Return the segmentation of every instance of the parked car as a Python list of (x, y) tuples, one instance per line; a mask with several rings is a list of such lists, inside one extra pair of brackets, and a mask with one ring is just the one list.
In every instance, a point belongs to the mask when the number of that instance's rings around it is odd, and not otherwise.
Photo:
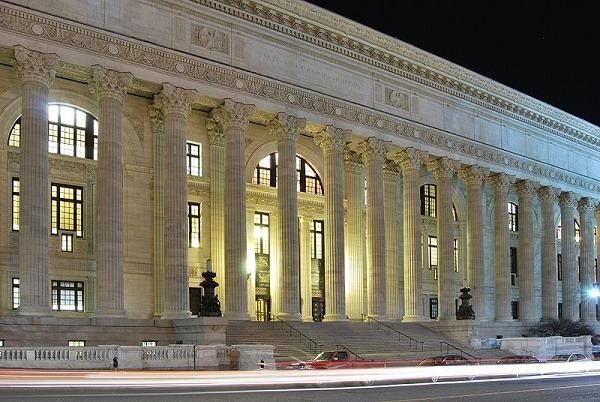
[(534, 357), (530, 355), (519, 355), (515, 356), (512, 356), (504, 357), (500, 359), (495, 363), (497, 364), (524, 364), (537, 363), (541, 363), (541, 361)]
[(585, 355), (581, 353), (573, 353), (569, 354), (560, 354), (556, 355), (549, 359), (548, 360), (552, 362), (568, 362), (585, 361), (589, 361), (590, 359)]
[(418, 365), (421, 366), (441, 366), (462, 365), (472, 363), (468, 359), (460, 355), (452, 354), (448, 354), (444, 355), (440, 355), (427, 358), (422, 360)]
[(303, 369), (326, 369), (349, 368), (364, 368), (385, 367), (387, 362), (380, 361), (364, 360), (359, 358), (353, 359), (348, 351), (344, 350), (336, 350), (334, 351), (326, 351), (321, 353), (311, 360), (304, 362), (297, 362), (292, 364), (290, 368)]

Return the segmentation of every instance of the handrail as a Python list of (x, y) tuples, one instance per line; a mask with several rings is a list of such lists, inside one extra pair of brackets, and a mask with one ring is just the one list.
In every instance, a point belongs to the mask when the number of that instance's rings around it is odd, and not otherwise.
[(373, 321), (377, 323), (379, 329), (379, 326), (382, 326), (394, 332), (398, 335), (398, 340), (402, 340), (401, 335), (409, 340), (409, 347), (412, 347), (414, 342), (415, 351), (422, 351), (424, 350), (424, 341), (420, 341), (382, 322), (366, 314), (362, 313), (363, 321), (366, 317), (367, 323)]
[(446, 354), (448, 354), (451, 348), (461, 353), (461, 356), (466, 355), (473, 359), (477, 359), (477, 357), (467, 352), (466, 352), (459, 348), (449, 343), (444, 341), (440, 341), (440, 352), (443, 353), (443, 347), (445, 344), (446, 348)]
[(346, 351), (350, 353), (355, 356), (358, 360), (364, 360), (364, 358), (360, 356), (356, 353), (351, 350), (343, 345), (338, 345), (340, 344), (336, 345), (336, 348), (345, 350)]
[[(317, 342), (297, 329), (287, 322), (275, 315), (269, 312), (270, 317), (272, 322), (278, 322), (287, 327), (290, 334), (295, 333), (300, 336), (302, 342), (303, 338), (307, 340), (309, 344), (309, 348), (311, 352), (315, 353), (319, 353), (322, 345)], [(314, 347), (314, 352), (313, 350)]]

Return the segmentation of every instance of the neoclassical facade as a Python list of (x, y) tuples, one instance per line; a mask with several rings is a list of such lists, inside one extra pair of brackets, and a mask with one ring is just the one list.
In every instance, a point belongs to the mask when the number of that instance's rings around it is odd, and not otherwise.
[(288, 321), (378, 320), (454, 322), (460, 287), (470, 287), (477, 323), (528, 323), (560, 317), (596, 323), (597, 299), (590, 294), (597, 280), (596, 264), (600, 190), (600, 128), (447, 61), (307, 3), (288, 0), (146, 0), (98, 3), (97, 7), (74, 0), (53, 3), (18, 1), (0, 3), (0, 167), (0, 317), (42, 317), (50, 319), (181, 320), (198, 314), (199, 282), (209, 259), (220, 284), (217, 291), (225, 317), (231, 320), (269, 320), (273, 315)]

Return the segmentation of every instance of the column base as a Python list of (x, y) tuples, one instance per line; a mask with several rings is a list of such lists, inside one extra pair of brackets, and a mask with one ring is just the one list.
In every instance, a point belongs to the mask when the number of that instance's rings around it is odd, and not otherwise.
[(338, 314), (326, 314), (323, 319), (323, 322), (332, 322), (347, 321), (348, 319), (346, 315)]
[(278, 315), (277, 313), (277, 318), (284, 321), (302, 321), (302, 318), (300, 313), (279, 313)]
[(32, 307), (20, 306), (17, 311), (17, 315), (28, 316), (52, 316), (52, 311), (49, 307), (43, 306), (45, 307)]
[(402, 322), (419, 322), (430, 321), (422, 316), (404, 316), (402, 320)]
[(456, 317), (452, 316), (447, 316), (449, 317), (438, 317), (437, 320), (440, 321), (446, 322), (453, 321), (457, 321)]
[(300, 319), (304, 322), (313, 322), (313, 317), (311, 316), (302, 316), (302, 319)]
[(230, 321), (249, 321), (250, 319), (250, 315), (246, 312), (226, 312), (225, 317)]
[(190, 311), (173, 311), (169, 312), (165, 312), (162, 316), (161, 318), (166, 320), (171, 319), (169, 320), (182, 319), (187, 319), (192, 318), (192, 315)]

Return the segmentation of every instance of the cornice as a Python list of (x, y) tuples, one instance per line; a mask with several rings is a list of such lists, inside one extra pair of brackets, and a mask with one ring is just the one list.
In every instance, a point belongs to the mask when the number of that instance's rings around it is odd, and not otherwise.
[[(441, 154), (458, 154), (480, 160), (501, 170), (507, 168), (554, 181), (558, 181), (593, 192), (600, 192), (600, 182), (590, 179), (504, 152), (462, 137), (449, 137), (448, 133), (367, 108), (344, 102), (293, 86), (208, 62), (202, 59), (108, 33), (14, 8), (0, 6), (0, 29), (39, 40), (73, 48), (118, 62), (132, 64), (173, 76), (181, 76), (188, 79), (281, 104), (282, 108), (298, 108), (356, 125), (361, 125), (415, 143), (421, 143), (439, 150)], [(90, 71), (87, 67), (78, 67), (61, 62), (57, 73), (73, 66), (78, 76)], [(207, 96), (199, 98), (200, 105), (215, 106), (220, 102)], [(3, 61), (12, 57), (11, 49), (2, 48), (0, 52)], [(139, 80), (134, 80), (136, 87), (144, 87)], [(156, 84), (146, 83), (145, 87), (154, 88)], [(8, 61), (14, 65), (14, 59)]]

